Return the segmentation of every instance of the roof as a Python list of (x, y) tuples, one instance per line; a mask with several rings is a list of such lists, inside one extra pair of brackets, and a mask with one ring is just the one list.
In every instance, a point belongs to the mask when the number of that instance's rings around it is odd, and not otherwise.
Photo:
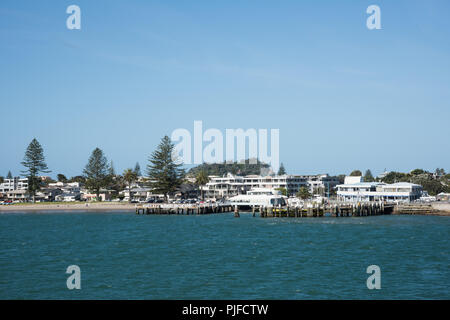
[(74, 197), (79, 196), (82, 194), (76, 193), (64, 193), (56, 196), (59, 197)]
[(359, 182), (359, 183), (341, 184), (337, 185), (337, 187), (370, 187), (374, 186), (385, 185), (385, 183), (377, 182)]
[(420, 185), (412, 183), (406, 182), (400, 182), (396, 183), (390, 184), (387, 186), (398, 187), (409, 187), (416, 186), (420, 187)]
[(27, 193), (27, 190), (23, 189), (24, 190), (17, 190), (7, 191), (8, 194), (23, 194)]

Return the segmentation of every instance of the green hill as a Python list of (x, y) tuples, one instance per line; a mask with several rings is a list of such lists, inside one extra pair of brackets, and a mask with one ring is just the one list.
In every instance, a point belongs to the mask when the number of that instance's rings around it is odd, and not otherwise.
[(196, 176), (198, 172), (203, 171), (203, 170), (209, 175), (213, 175), (222, 176), (229, 173), (240, 175), (259, 175), (262, 169), (269, 171), (270, 166), (269, 164), (263, 163), (258, 160), (256, 164), (249, 164), (247, 159), (244, 163), (240, 163), (236, 162), (229, 164), (225, 163), (214, 163), (210, 164), (206, 163), (202, 164), (190, 169), (187, 174), (189, 176)]

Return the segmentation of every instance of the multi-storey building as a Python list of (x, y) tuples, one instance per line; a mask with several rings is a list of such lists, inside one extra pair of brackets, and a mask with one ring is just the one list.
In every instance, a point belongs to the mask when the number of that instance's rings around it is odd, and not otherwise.
[(422, 186), (412, 183), (402, 182), (391, 184), (387, 184), (379, 182), (375, 182), (349, 181), (347, 179), (346, 183), (337, 186), (337, 192), (338, 200), (352, 202), (375, 201), (404, 202), (409, 202), (417, 200), (422, 196), (423, 190)]
[(317, 190), (323, 190), (325, 194), (330, 189), (331, 189), (338, 184), (338, 180), (327, 175), (328, 174), (318, 175), (294, 175), (264, 176), (254, 175), (240, 176), (229, 174), (223, 177), (215, 176), (209, 176), (210, 180), (206, 185), (202, 187), (205, 196), (209, 198), (217, 198), (228, 197), (246, 193), (248, 191), (255, 188), (278, 189), (285, 188), (288, 195), (295, 195), (301, 187), (308, 187), (312, 193)]
[(20, 190), (27, 190), (28, 188), (28, 178), (25, 178), (15, 177), (11, 179), (5, 179), (3, 183), (1, 184), (0, 185), (0, 193), (5, 193), (5, 194), (11, 191)]

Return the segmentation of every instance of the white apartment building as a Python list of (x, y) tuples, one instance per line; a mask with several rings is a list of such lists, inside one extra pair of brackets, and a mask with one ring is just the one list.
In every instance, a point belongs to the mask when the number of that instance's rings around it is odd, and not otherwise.
[(285, 188), (288, 195), (295, 195), (301, 187), (307, 187), (312, 192), (320, 188), (325, 192), (338, 184), (337, 179), (330, 177), (326, 174), (318, 175), (292, 175), (270, 176), (249, 175), (245, 176), (239, 176), (228, 173), (225, 177), (213, 176), (209, 176), (210, 180), (206, 185), (201, 187), (206, 197), (211, 198), (220, 198), (233, 196), (241, 194), (246, 194), (249, 190), (258, 188), (271, 189)]
[(0, 184), (0, 193), (7, 193), (11, 191), (20, 190), (27, 190), (28, 188), (28, 178), (23, 178), (15, 177), (11, 179), (5, 179), (3, 183)]
[(379, 182), (361, 182), (361, 178), (359, 181), (350, 181), (346, 179), (345, 183), (337, 186), (337, 192), (338, 200), (342, 201), (351, 202), (381, 201), (394, 202), (411, 202), (417, 200), (422, 196), (423, 190), (422, 186), (415, 184), (405, 182), (401, 182), (392, 184), (387, 184)]
[(315, 175), (301, 175), (300, 177), (305, 179), (308, 183), (309, 190), (311, 194), (316, 194), (327, 195), (339, 184), (339, 180), (335, 177), (332, 177), (327, 174), (319, 174)]

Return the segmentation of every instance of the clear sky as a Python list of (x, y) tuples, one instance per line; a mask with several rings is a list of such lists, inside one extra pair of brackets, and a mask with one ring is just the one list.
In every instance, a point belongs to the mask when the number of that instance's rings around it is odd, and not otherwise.
[[(348, 173), (354, 169), (371, 169), (374, 174), (387, 170), (408, 171), (415, 168), (433, 170), (438, 166), (450, 171), (450, 32), (450, 1), (382, 1), (378, 0), (312, 1), (109, 1), (103, 0), (37, 1), (1, 0), (0, 5), (0, 134), (1, 138), (0, 175), (19, 174), (25, 149), (34, 136), (43, 145), (47, 162), (53, 177), (59, 172), (71, 176), (80, 174), (92, 150), (98, 146), (113, 160), (117, 172), (134, 165), (138, 161), (144, 169), (148, 157), (163, 136), (178, 128), (193, 130), (193, 120), (202, 120), (205, 128), (280, 129), (280, 158), (289, 173)], [(81, 30), (68, 30), (66, 7), (76, 3), (81, 9)], [(381, 30), (368, 30), (366, 7), (376, 3), (381, 9)]]

